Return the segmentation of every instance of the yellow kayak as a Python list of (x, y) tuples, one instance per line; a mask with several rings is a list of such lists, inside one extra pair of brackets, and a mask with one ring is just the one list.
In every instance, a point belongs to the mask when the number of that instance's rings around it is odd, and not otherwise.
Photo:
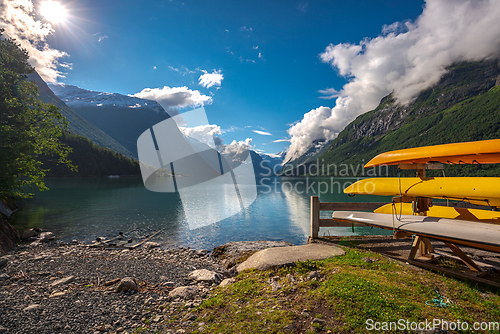
[(430, 162), (439, 162), (449, 164), (487, 164), (500, 163), (500, 139), (494, 139), (481, 141), (456, 143), (397, 150), (379, 154), (365, 165), (366, 168), (382, 165), (393, 165), (402, 163), (413, 164), (424, 164)]
[[(500, 212), (496, 211), (450, 207), (448, 207), (435, 205), (430, 207), (428, 211), (426, 212), (427, 216), (442, 218), (458, 219), (463, 220), (478, 221), (496, 223), (500, 223)], [(389, 203), (375, 210), (374, 213), (394, 214), (399, 215), (413, 215), (413, 208), (411, 203), (397, 203), (395, 204)]]
[(469, 202), (474, 204), (492, 206), (500, 206), (500, 178), (496, 177), (444, 177), (424, 179), (416, 177), (409, 178), (371, 178), (361, 180), (344, 189), (344, 193), (349, 194), (377, 195), (386, 196), (400, 196), (438, 198), (463, 201)]

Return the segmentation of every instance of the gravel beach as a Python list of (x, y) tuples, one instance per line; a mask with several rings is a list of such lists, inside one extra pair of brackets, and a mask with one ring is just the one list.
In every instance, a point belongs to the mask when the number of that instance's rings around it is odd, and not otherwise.
[(204, 325), (194, 319), (198, 318), (194, 311), (211, 290), (231, 275), (218, 259), (209, 256), (209, 251), (185, 248), (161, 249), (154, 242), (137, 249), (91, 248), (84, 244), (40, 244), (33, 246), (18, 246), (8, 254), (0, 258), (0, 333), (133, 333), (139, 328), (144, 332), (187, 333)]

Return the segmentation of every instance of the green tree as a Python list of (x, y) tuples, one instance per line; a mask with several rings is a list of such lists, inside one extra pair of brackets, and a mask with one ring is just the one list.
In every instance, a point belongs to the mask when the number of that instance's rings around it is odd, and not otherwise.
[(32, 194), (26, 191), (26, 186), (37, 187), (41, 190), (47, 189), (43, 181), (46, 170), (38, 159), (40, 155), (54, 156), (60, 162), (74, 168), (67, 158), (70, 148), (62, 144), (59, 140), (63, 130), (67, 128), (67, 122), (55, 105), (43, 103), (39, 99), (38, 87), (35, 83), (27, 79), (28, 74), (35, 71), (28, 62), (29, 56), (27, 51), (16, 44), (15, 40), (1, 36), (4, 30), (0, 28), (0, 199), (11, 201), (32, 196)]

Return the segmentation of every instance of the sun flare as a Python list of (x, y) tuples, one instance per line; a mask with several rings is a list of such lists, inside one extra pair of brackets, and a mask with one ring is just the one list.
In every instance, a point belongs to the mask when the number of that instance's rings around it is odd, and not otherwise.
[(41, 5), (40, 13), (49, 21), (53, 23), (62, 23), (66, 20), (67, 16), (67, 12), (63, 5), (59, 2), (53, 1), (44, 1)]

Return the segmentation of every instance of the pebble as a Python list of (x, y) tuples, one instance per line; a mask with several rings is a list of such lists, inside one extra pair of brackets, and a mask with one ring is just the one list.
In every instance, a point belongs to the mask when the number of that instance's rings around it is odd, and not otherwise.
[[(2, 318), (0, 332), (15, 333), (133, 333), (147, 325), (150, 332), (174, 333), (181, 329), (189, 333), (194, 329), (187, 325), (197, 316), (191, 311), (193, 315), (184, 319), (185, 313), (201, 304), (200, 296), (206, 295), (208, 288), (205, 282), (189, 285), (194, 281), (187, 277), (195, 269), (203, 269), (216, 273), (224, 273), (225, 269), (218, 259), (205, 256), (209, 252), (178, 248), (165, 250), (158, 248), (146, 249), (141, 247), (124, 252), (116, 249), (90, 248), (81, 243), (61, 244), (57, 243), (42, 243), (36, 247), (19, 246), (1, 259), (8, 259), (7, 265), (2, 267), (0, 278), (0, 298), (1, 308), (10, 312), (0, 312)], [(128, 278), (134, 279), (138, 292), (132, 295), (125, 293), (112, 293), (119, 284), (117, 279)], [(181, 314), (179, 320), (170, 321), (174, 316)], [(150, 322), (146, 324), (139, 321), (143, 317)], [(184, 307), (186, 299), (191, 303), (189, 307)], [(175, 292), (174, 287), (182, 288)], [(177, 294), (182, 290), (186, 294)]]

